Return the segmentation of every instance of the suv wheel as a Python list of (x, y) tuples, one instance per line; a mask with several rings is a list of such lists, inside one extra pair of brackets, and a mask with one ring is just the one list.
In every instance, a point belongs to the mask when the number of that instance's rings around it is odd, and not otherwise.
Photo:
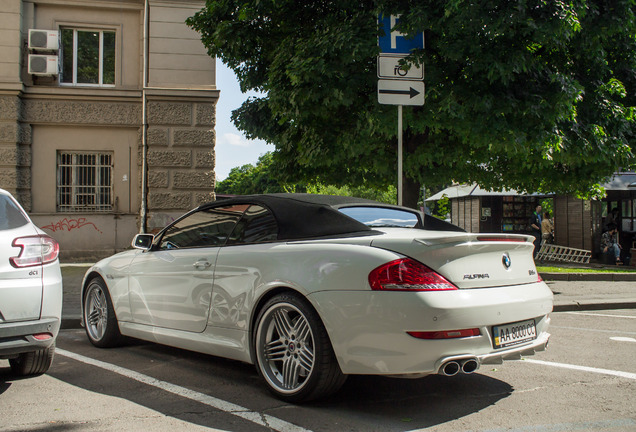
[(16, 358), (9, 360), (12, 371), (16, 374), (21, 376), (40, 375), (47, 372), (53, 360), (55, 348), (54, 344), (47, 348), (32, 352), (22, 353)]

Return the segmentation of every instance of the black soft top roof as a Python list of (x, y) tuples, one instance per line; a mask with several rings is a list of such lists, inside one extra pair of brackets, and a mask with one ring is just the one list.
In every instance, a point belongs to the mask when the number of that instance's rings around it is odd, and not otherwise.
[(279, 226), (278, 240), (293, 240), (318, 237), (379, 234), (375, 230), (339, 211), (338, 208), (350, 206), (376, 206), (399, 209), (417, 214), (420, 221), (417, 227), (430, 230), (451, 231), (464, 231), (456, 226), (427, 215), (422, 222), (421, 213), (412, 209), (381, 203), (371, 200), (353, 197), (312, 194), (279, 193), (275, 194), (243, 195), (220, 200), (201, 205), (198, 209), (207, 209), (242, 204), (255, 204), (270, 209)]
[(260, 195), (242, 195), (205, 204), (198, 208), (207, 209), (242, 204), (255, 204), (269, 209), (278, 223), (279, 229), (278, 240), (289, 240), (331, 236), (350, 235), (372, 235), (377, 233), (362, 223), (355, 220), (338, 211), (335, 207), (347, 204), (364, 203), (377, 206), (379, 203), (369, 200), (347, 197), (307, 194), (264, 194)]

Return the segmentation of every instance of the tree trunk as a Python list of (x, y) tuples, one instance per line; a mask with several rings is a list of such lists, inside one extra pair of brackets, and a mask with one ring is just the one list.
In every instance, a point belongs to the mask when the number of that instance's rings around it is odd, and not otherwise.
[[(402, 202), (404, 206), (419, 210), (418, 202), (420, 195), (421, 186), (420, 182), (403, 175), (403, 185)], [(421, 134), (412, 135), (408, 129), (405, 132), (404, 157), (406, 160), (411, 155), (415, 153), (416, 148), (425, 144), (427, 140), (428, 130)]]
[(417, 182), (403, 175), (403, 185), (402, 202), (405, 207), (409, 207), (415, 209), (419, 209), (418, 202), (420, 195), (420, 186), (419, 182)]

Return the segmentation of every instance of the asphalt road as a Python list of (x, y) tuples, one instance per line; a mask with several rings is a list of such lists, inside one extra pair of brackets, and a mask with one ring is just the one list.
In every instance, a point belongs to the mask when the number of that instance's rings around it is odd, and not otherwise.
[(551, 344), (547, 351), (520, 361), (509, 361), (500, 366), (485, 366), (474, 374), (454, 377), (430, 376), (416, 381), (364, 376), (351, 376), (341, 391), (327, 400), (300, 406), (280, 402), (268, 393), (251, 365), (141, 342), (114, 349), (98, 349), (89, 344), (82, 330), (63, 330), (58, 339), (58, 352), (53, 366), (45, 376), (19, 380), (12, 376), (7, 361), (0, 361), (0, 431), (197, 431), (201, 430), (254, 431), (405, 431), (545, 432), (582, 430), (603, 431), (635, 431), (636, 425), (636, 309), (552, 313)]

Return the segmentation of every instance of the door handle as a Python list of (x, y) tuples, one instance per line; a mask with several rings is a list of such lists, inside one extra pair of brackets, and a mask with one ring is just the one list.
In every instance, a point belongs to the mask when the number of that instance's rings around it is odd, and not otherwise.
[(205, 269), (211, 266), (210, 262), (209, 262), (206, 260), (201, 260), (194, 263), (193, 266), (196, 269)]

